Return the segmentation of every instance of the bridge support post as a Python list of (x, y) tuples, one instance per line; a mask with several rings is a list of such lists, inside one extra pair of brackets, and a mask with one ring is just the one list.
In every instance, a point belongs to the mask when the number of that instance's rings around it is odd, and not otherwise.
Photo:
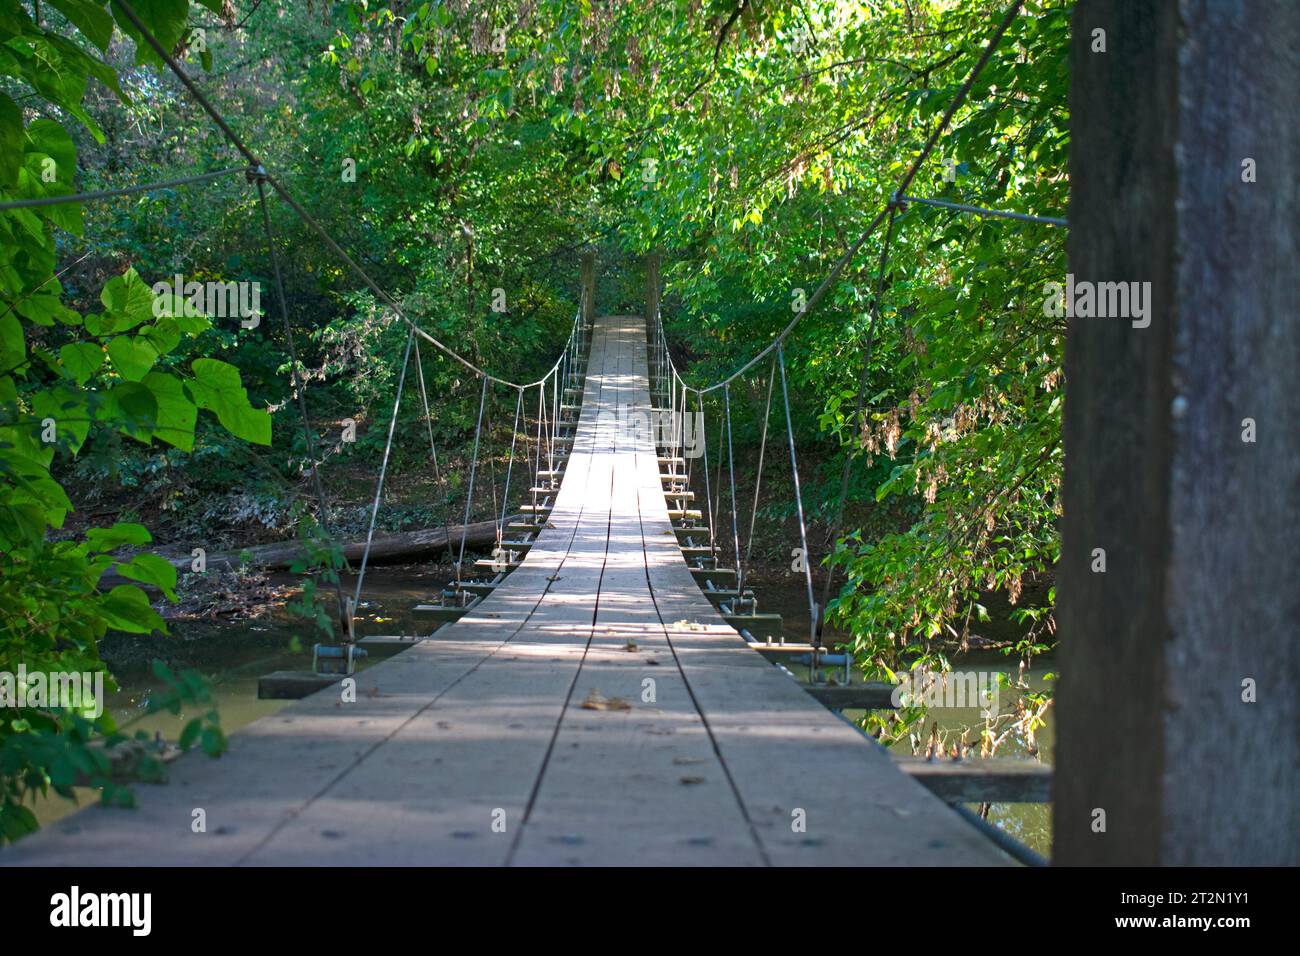
[(594, 318), (594, 309), (596, 286), (596, 256), (594, 252), (584, 252), (581, 257), (581, 288), (582, 320), (584, 325), (590, 325)]
[[(1073, 12), (1070, 280), (1061, 279), (1079, 307), (1067, 311), (1062, 550), (1058, 571), (1062, 677), (1058, 699), (1053, 860), (1063, 864), (1295, 864), (1300, 861), (1296, 813), (1300, 532), (1300, 320), (1300, 194), (1296, 187), (1300, 101), (1300, 6), (1289, 0), (1245, 4), (1183, 0), (1084, 0)], [(1122, 317), (1083, 317), (1085, 291), (1121, 305)]]

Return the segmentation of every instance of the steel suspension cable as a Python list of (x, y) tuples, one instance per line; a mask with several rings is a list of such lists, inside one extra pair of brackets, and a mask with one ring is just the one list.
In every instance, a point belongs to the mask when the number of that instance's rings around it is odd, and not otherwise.
[(738, 512), (735, 479), (735, 470), (733, 450), (733, 439), (732, 416), (729, 398), (730, 388), (728, 385), (723, 391), (726, 419), (727, 449), (728, 466), (731, 502), (731, 521), (733, 529), (733, 554), (738, 579), (741, 572), (740, 554), (738, 528)]
[[(488, 469), (488, 478), (491, 495), (492, 507), (490, 513), (495, 521), (498, 508), (498, 498), (495, 465), (495, 457), (493, 451), (493, 419), (491, 403), (491, 390), (489, 386), (489, 402), (486, 414), (485, 445), (485, 453)], [(496, 544), (499, 548), (501, 541), (501, 529), (498, 524)]]
[(722, 461), (724, 429), (726, 424), (725, 417), (720, 417), (719, 424), (717, 464), (715, 484), (716, 496), (713, 509), (717, 520), (721, 522), (722, 492)]
[(546, 446), (548, 469), (550, 480), (554, 483), (555, 471), (554, 427), (548, 416), (547, 410), (548, 402), (544, 381), (539, 387), (539, 406), (540, 422), (543, 429)]
[(701, 445), (701, 470), (704, 476), (706, 505), (708, 517), (708, 525), (710, 549), (710, 554), (716, 556), (716, 542), (713, 500), (710, 485), (710, 479), (708, 463), (707, 434), (707, 424), (705, 420), (704, 401), (702, 392), (696, 391), (698, 413), (700, 417), (699, 434)]
[(983, 216), (1052, 225), (1062, 227), (1068, 227), (1068, 222), (1065, 218), (1035, 215), (981, 207), (950, 201), (910, 196), (896, 193), (893, 199), (899, 204), (915, 203), (933, 207), (953, 210)]
[[(330, 523), (328, 502), (319, 473), (316, 436), (311, 421), (306, 400), (306, 384), (299, 372), (299, 364), (277, 250), (263, 183), (259, 180), (256, 184), (276, 289), (280, 313), (290, 360), (291, 388), (295, 396), (304, 433), (312, 480), (320, 511), (320, 525), (330, 543), (335, 545)], [(343, 592), (342, 584), (335, 569), (333, 582), (338, 604), (337, 613), (346, 637), (351, 635), (352, 616)]]
[(526, 398), (526, 389), (520, 389), (518, 400), (520, 402), (522, 414), (521, 428), (522, 440), (522, 456), (523, 464), (528, 473), (525, 479), (528, 483), (527, 487), (531, 489), (538, 486), (540, 476), (536, 474), (533, 458), (530, 449), (530, 429), (527, 417), (527, 408), (523, 404)]
[(516, 447), (516, 441), (519, 431), (520, 417), (522, 412), (523, 390), (519, 389), (517, 393), (517, 399), (511, 443), (501, 505), (501, 512), (498, 527), (497, 537), (499, 546), (503, 535), (509, 502), (509, 491)]
[(554, 441), (560, 442), (559, 427), (561, 422), (560, 395), (560, 377), (558, 372), (553, 380), (552, 397), (552, 422)]
[[(691, 390), (684, 381), (679, 378), (679, 405), (677, 411), (680, 415), (679, 430), (678, 438), (685, 464), (689, 465), (690, 458), (686, 455), (688, 436), (688, 423), (690, 414), (689, 401)], [(694, 431), (693, 428), (690, 432), (692, 443), (694, 445)]]
[[(538, 386), (537, 438), (535, 446), (535, 474), (537, 479), (532, 488), (532, 503), (535, 509), (537, 503), (538, 489), (541, 485), (540, 475), (542, 469), (540, 468), (543, 445), (544, 399), (544, 386)], [(553, 482), (553, 475), (548, 474), (548, 482)]]
[(435, 483), (443, 497), (443, 514), (445, 545), (448, 557), (452, 557), (451, 543), (452, 539), (449, 520), (450, 514), (450, 504), (443, 481), (433, 433), (432, 422), (423, 370), (422, 358), (418, 338), (415, 344), (415, 354), (419, 388), (421, 396), (424, 416), (426, 423), (434, 472)]
[(793, 427), (784, 361), (783, 346), (778, 344), (776, 355), (782, 387), (782, 394), (787, 427), (788, 447), (790, 458), (801, 544), (802, 562), (804, 569), (810, 620), (810, 642), (813, 646), (813, 667), (816, 667), (817, 655), (822, 645), (820, 633), (817, 626), (819, 612), (814, 596), (810, 557), (808, 553), (806, 524), (796, 454)]
[(246, 167), (233, 167), (227, 169), (219, 170), (166, 181), (88, 192), (0, 202), (0, 211), (15, 209), (35, 208), (111, 198), (145, 192), (152, 192), (206, 182), (230, 175), (247, 172)]
[(404, 353), (404, 357), (399, 378), (376, 487), (376, 491), (352, 601), (352, 609), (359, 607), (361, 593), (381, 500), (384, 482), (391, 453), (404, 388), (416, 332), (412, 327), (407, 336)]
[(468, 527), (473, 497), (485, 405), (487, 397), (488, 379), (483, 377), (473, 451), (466, 500), (464, 519), (462, 523), (462, 532), (458, 558), (456, 564), (456, 572), (458, 585), (462, 578), (461, 569), (463, 565)]
[(737, 579), (737, 601), (741, 601), (744, 593), (744, 567), (750, 564), (755, 530), (757, 509), (759, 504), (765, 452), (769, 428), (770, 412), (776, 376), (776, 360), (774, 356), (770, 372), (760, 444), (760, 449), (756, 473), (753, 506), (751, 511), (744, 563), (740, 565), (740, 572)]

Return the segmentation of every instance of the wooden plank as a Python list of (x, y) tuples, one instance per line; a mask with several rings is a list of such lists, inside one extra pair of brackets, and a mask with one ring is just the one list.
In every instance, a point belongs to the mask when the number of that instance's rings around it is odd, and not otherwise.
[(344, 675), (332, 675), (318, 674), (308, 671), (277, 671), (258, 678), (258, 699), (273, 699), (298, 700), (309, 696), (341, 680)]
[(723, 614), (723, 620), (738, 631), (748, 631), (751, 636), (759, 638), (767, 636), (778, 636), (782, 634), (782, 619), (780, 614), (759, 613), (755, 614)]
[(436, 621), (443, 622), (450, 622), (458, 620), (469, 613), (470, 607), (446, 607), (439, 605), (417, 605), (412, 609), (416, 612), (429, 617)]
[[(628, 436), (616, 433), (608, 540), (599, 582), (595, 627), (535, 800), (512, 862), (517, 864), (682, 865), (757, 865), (762, 858), (678, 670), (647, 594), (632, 460), (624, 446)], [(626, 382), (637, 345), (644, 350), (644, 328), (623, 326), (616, 337), (617, 359), (597, 368), (616, 383)], [(627, 402), (627, 384), (621, 384), (601, 396), (612, 408)]]
[(894, 709), (892, 695), (896, 686), (885, 682), (868, 682), (868, 683), (843, 686), (817, 685), (802, 685), (812, 698), (831, 710), (836, 711), (849, 709), (853, 710)]
[(373, 654), (375, 650), (381, 650), (387, 648), (404, 648), (409, 647), (427, 638), (419, 635), (366, 635), (357, 641), (358, 645), (363, 646)]
[(1052, 771), (1050, 766), (1031, 760), (999, 758), (953, 760), (948, 758), (928, 759), (924, 757), (894, 757), (896, 766), (944, 801), (951, 803), (1006, 802), (1050, 802)]

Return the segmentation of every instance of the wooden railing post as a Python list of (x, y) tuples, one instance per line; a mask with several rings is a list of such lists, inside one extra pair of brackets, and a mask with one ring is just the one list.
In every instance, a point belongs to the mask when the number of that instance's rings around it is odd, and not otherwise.
[(1066, 865), (1295, 865), (1300, 862), (1300, 832), (1296, 829), (1297, 683), (1296, 625), (1300, 511), (1300, 394), (1294, 386), (1300, 334), (1294, 307), (1300, 296), (1300, 200), (1286, 159), (1296, 153), (1294, 122), (1300, 107), (1300, 6), (1283, 0), (1243, 5), (1125, 0), (1088, 0), (1073, 10), (1068, 276), (1061, 277), (1074, 291), (1124, 287), (1134, 292), (1105, 318), (1094, 307), (1066, 313), (1062, 548), (1057, 570), (1061, 676), (1057, 698), (1053, 860)]
[(584, 252), (581, 258), (581, 297), (582, 321), (584, 325), (590, 325), (594, 316), (594, 309), (596, 278), (596, 257), (594, 252)]

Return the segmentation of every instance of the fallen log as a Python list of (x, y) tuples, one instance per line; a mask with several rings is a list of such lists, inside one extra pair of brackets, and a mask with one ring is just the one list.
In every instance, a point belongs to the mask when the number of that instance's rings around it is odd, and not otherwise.
[[(368, 564), (381, 564), (437, 557), (449, 550), (458, 551), (461, 540), (462, 525), (454, 525), (447, 529), (440, 527), (375, 536), (371, 544)], [(297, 540), (252, 546), (237, 550), (210, 552), (205, 555), (207, 569), (238, 570), (241, 566), (267, 570), (286, 570), (305, 555), (301, 545)], [(495, 547), (498, 524), (493, 520), (487, 520), (466, 525), (465, 545), (468, 550)], [(181, 571), (190, 571), (194, 557), (190, 551), (180, 551), (174, 546), (160, 549), (155, 552)], [(363, 539), (342, 543), (342, 551), (349, 564), (356, 568), (366, 547)], [(101, 583), (131, 583), (111, 570), (101, 579)], [(519, 520), (518, 515), (508, 519), (507, 523)]]

